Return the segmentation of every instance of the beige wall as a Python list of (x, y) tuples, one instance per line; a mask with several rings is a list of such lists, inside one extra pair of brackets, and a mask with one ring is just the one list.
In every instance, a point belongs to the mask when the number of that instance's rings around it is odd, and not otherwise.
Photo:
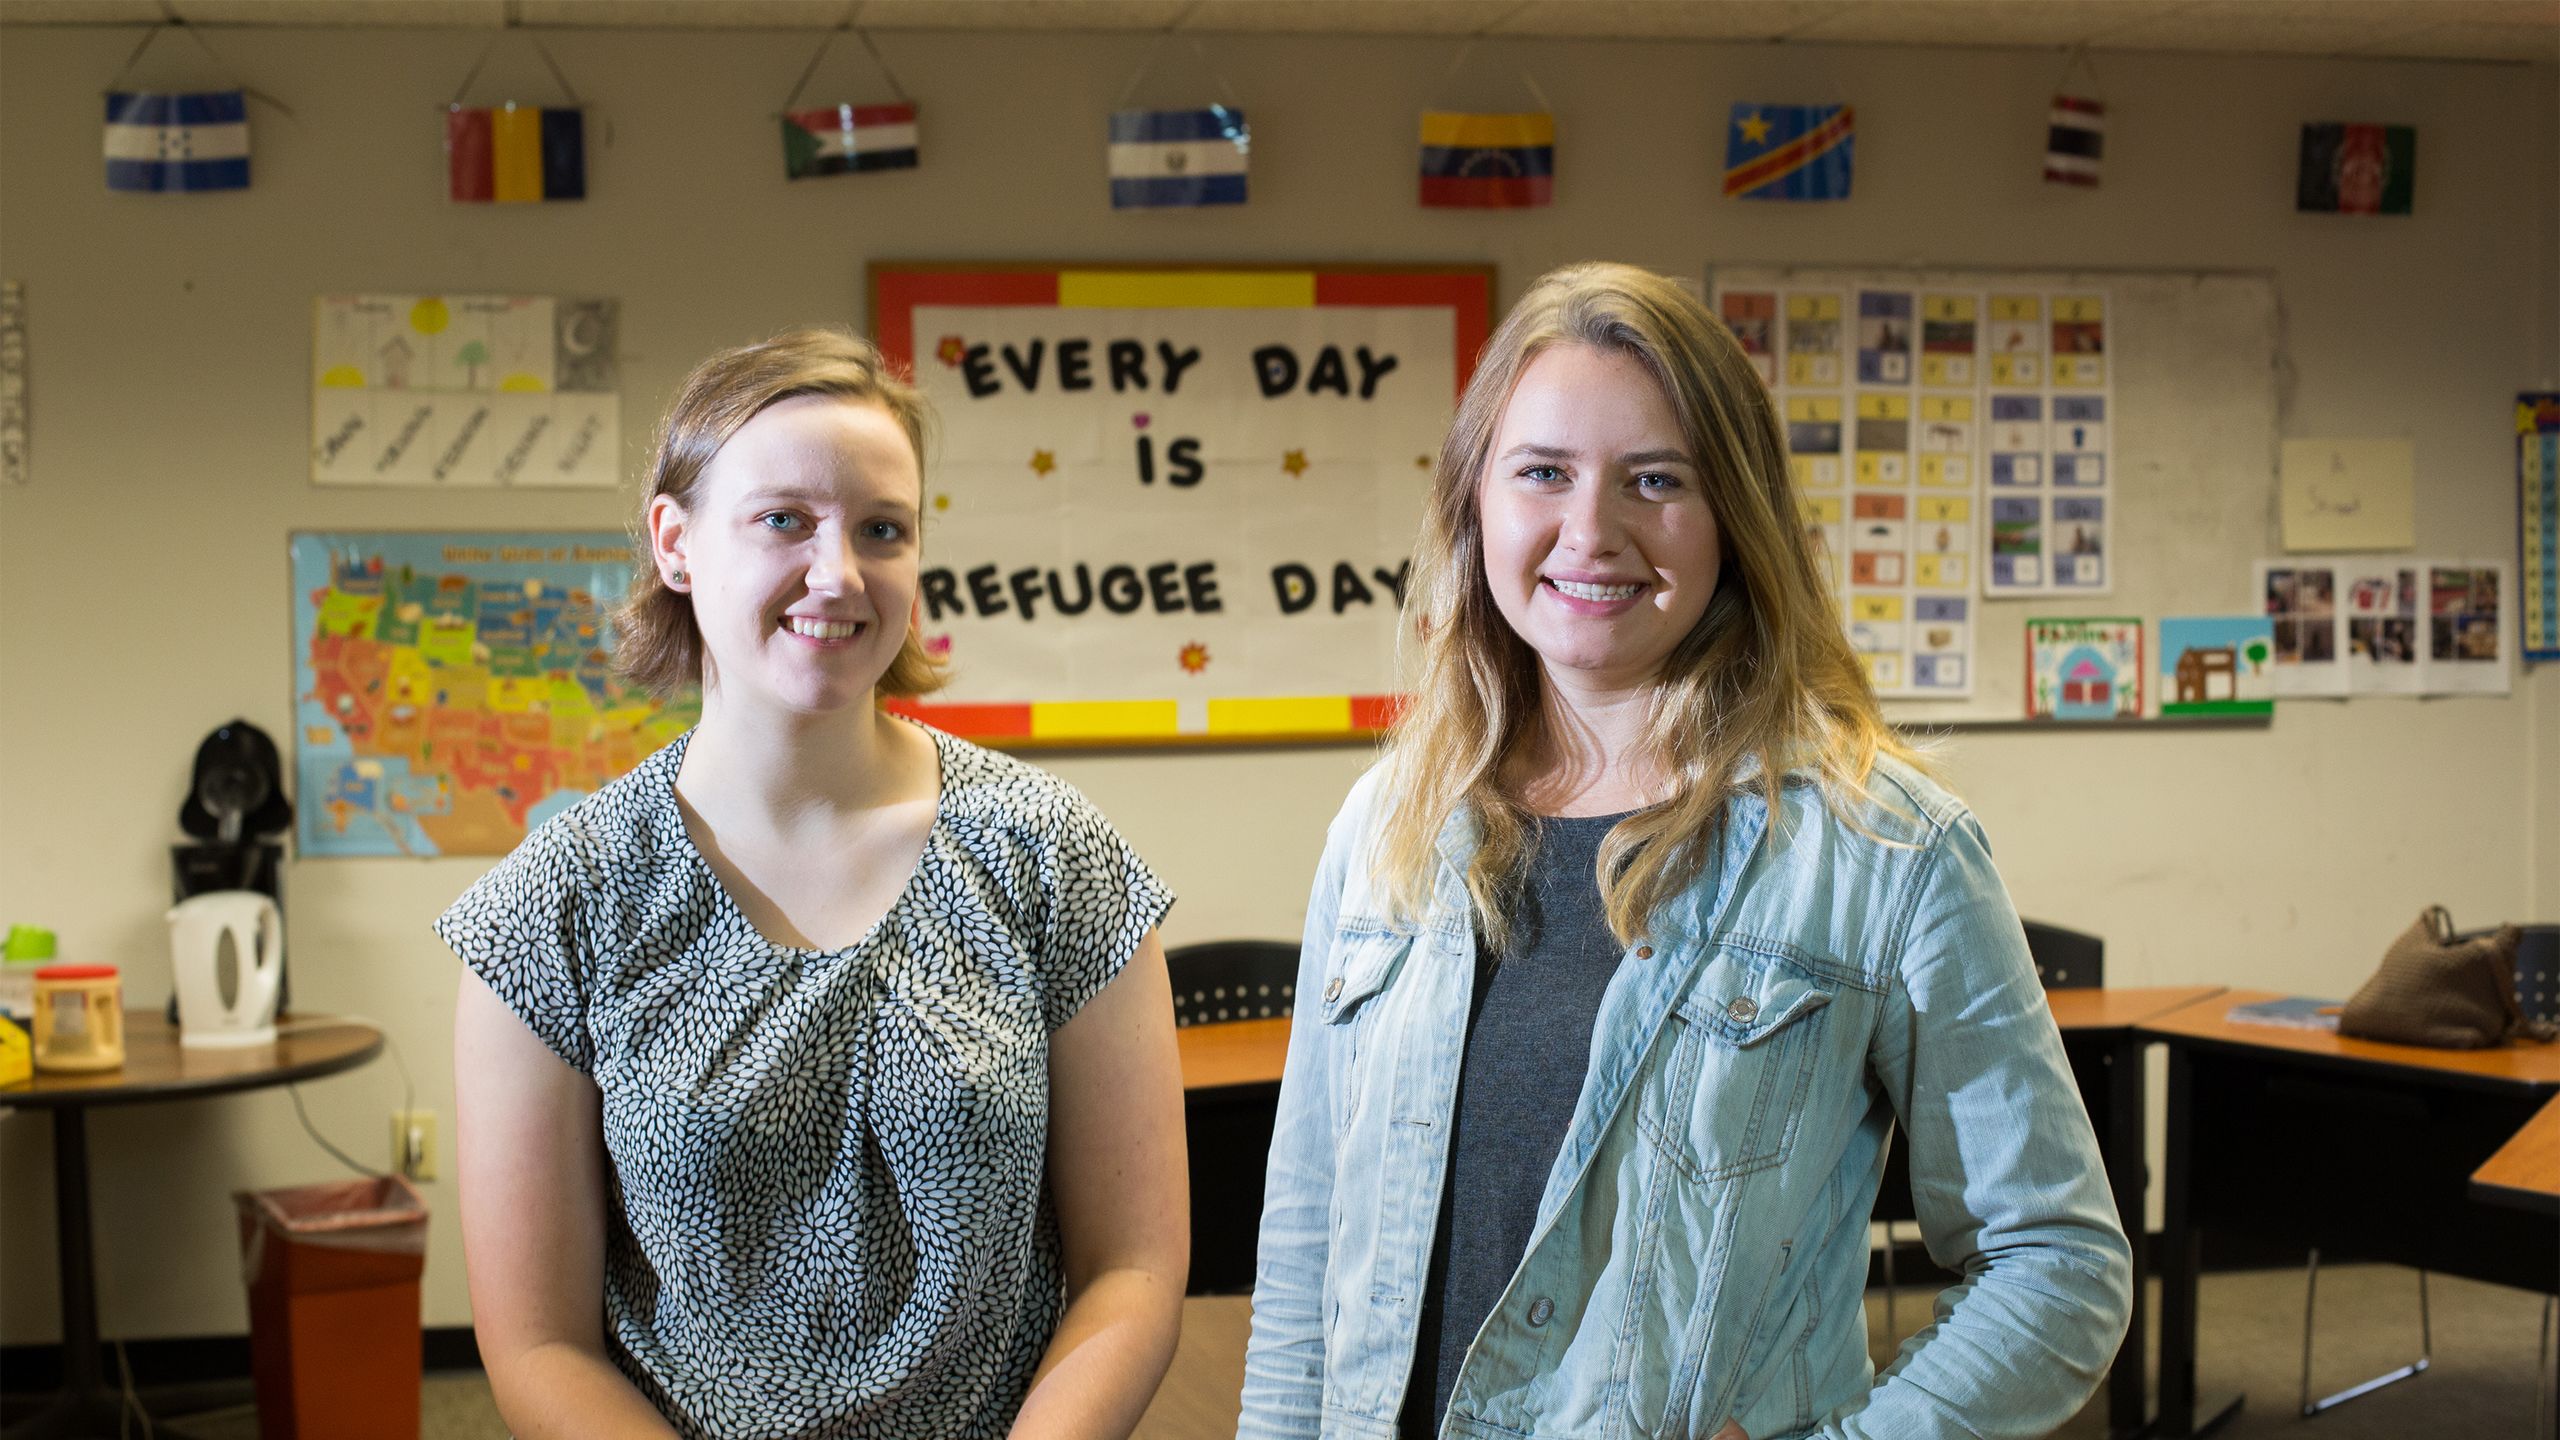
[[(925, 109), (925, 169), (790, 187), (779, 181), (769, 120), (811, 43), (792, 34), (558, 33), (549, 45), (610, 126), (583, 206), (464, 208), (441, 199), (438, 114), (484, 33), (221, 31), (219, 49), (300, 118), (256, 112), (258, 187), (240, 195), (112, 197), (99, 183), (97, 94), (133, 42), (129, 31), (0, 30), (0, 274), (27, 282), (33, 341), (35, 482), (0, 498), (0, 919), (51, 924), (75, 957), (122, 962), (139, 999), (165, 994), (163, 848), (197, 737), (235, 713), (288, 735), (285, 532), (291, 528), (600, 526), (622, 520), (620, 496), (316, 492), (304, 480), (309, 302), (318, 291), (433, 289), (615, 294), (624, 301), (628, 462), (689, 361), (793, 320), (860, 317), (862, 263), (871, 257), (1465, 260), (1497, 263), (1506, 300), (1547, 265), (1601, 255), (1694, 275), (1711, 260), (2272, 270), (2287, 313), (2286, 433), (2410, 436), (2421, 460), (2420, 546), (2493, 555), (2513, 547), (2507, 407), (2518, 385), (2553, 378), (2555, 121), (2551, 67), (2107, 55), (2098, 61), (2113, 128), (2104, 190), (2063, 194), (2035, 180), (2054, 54), (1552, 43), (1480, 49), (1471, 73), (1435, 95), (1452, 46), (1399, 40), (1211, 40), (1210, 52), (1255, 119), (1254, 204), (1228, 213), (1112, 215), (1102, 204), (1100, 126), (1146, 44), (1132, 38), (885, 36), (884, 46)], [(2271, 731), (1968, 736), (1949, 752), (1954, 779), (1980, 806), (2021, 906), (2105, 934), (2117, 983), (2222, 980), (2339, 994), (2424, 902), (2469, 919), (2560, 915), (2560, 678), (2546, 671), (2513, 700), (2288, 705)], [(93, 1121), (105, 1325), (131, 1337), (244, 1329), (224, 1194), (329, 1175), (281, 1093), (101, 1112)], [(1293, 933), (1324, 820), (1365, 757), (1349, 749), (1062, 758), (1054, 767), (1092, 794), (1180, 890), (1171, 939)], [(459, 860), (302, 862), (288, 877), (297, 999), (386, 1021), (450, 1140), (450, 963), (426, 924), (481, 868)], [(1563, 117), (1561, 206), (1516, 216), (1421, 212), (1412, 202), (1412, 115), (1429, 102), (1507, 108), (1524, 61)], [(1712, 181), (1727, 103), (1849, 97), (1862, 113), (1857, 199), (1828, 208), (1721, 203)], [(2289, 202), (2299, 121), (2380, 118), (2420, 127), (2419, 214), (2398, 220), (2295, 216)], [(55, 1319), (46, 1123), (0, 1120), (0, 1341), (51, 1339)], [(399, 1082), (381, 1065), (305, 1088), (314, 1120), (344, 1145), (377, 1157)], [(463, 1324), (468, 1313), (450, 1183), (436, 1184), (426, 1321)], [(1138, 100), (1180, 104), (1208, 93), (1182, 45), (1169, 46)], [(2245, 604), (2246, 576), (2210, 579), (2215, 603)], [(521, 51), (491, 71), (539, 77)], [(161, 45), (177, 82), (187, 46)]]

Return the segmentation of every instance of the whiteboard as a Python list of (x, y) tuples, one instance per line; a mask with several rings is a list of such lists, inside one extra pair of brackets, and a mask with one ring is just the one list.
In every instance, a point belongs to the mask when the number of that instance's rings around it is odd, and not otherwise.
[(2154, 626), (2162, 616), (2252, 613), (2251, 566), (2275, 547), (2280, 313), (2272, 275), (2264, 273), (1790, 266), (1740, 263), (1710, 268), (1708, 290), (1736, 272), (1789, 284), (1923, 288), (2086, 288), (2107, 293), (2113, 406), (2114, 522), (2111, 593), (2103, 597), (1977, 598), (1974, 693), (1963, 700), (1889, 700), (1885, 712), (1896, 724), (1921, 726), (2024, 719), (2027, 618), (2135, 616)]

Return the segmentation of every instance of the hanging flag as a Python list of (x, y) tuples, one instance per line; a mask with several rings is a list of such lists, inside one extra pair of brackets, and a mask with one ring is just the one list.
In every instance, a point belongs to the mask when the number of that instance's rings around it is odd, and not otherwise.
[(250, 186), (249, 137), (244, 90), (186, 93), (111, 92), (106, 95), (104, 146), (107, 186), (112, 190), (154, 192), (240, 189)]
[(2096, 100), (2059, 94), (2052, 101), (2043, 179), (2048, 182), (2095, 187), (2100, 184), (2100, 166), (2104, 143), (2104, 105)]
[(446, 122), (450, 199), (456, 202), (520, 202), (585, 198), (583, 111), (576, 108), (540, 108), (509, 105), (481, 108), (449, 107)]
[(1854, 131), (1854, 107), (1735, 104), (1731, 111), (1723, 188), (1727, 197), (1799, 201), (1846, 200), (1851, 190)]
[(1547, 206), (1554, 200), (1554, 118), (1546, 112), (1508, 113), (1425, 112), (1420, 121), (1420, 205), (1429, 208), (1525, 208)]
[(782, 133), (788, 179), (859, 172), (918, 167), (917, 107), (910, 103), (863, 106), (846, 105), (790, 112), (784, 115)]
[(1246, 203), (1250, 131), (1241, 109), (1212, 106), (1196, 110), (1114, 112), (1109, 121), (1109, 167), (1113, 208), (1180, 207)]
[(2360, 124), (2314, 123), (2302, 126), (2297, 193), (2298, 211), (2361, 214), (2411, 214), (2414, 186), (2414, 127)]

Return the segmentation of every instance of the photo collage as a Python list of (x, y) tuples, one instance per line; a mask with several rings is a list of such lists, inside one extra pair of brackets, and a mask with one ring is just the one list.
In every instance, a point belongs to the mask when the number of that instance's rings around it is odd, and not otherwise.
[(2420, 695), (2507, 693), (2513, 629), (2503, 603), (2507, 567), (2499, 562), (2413, 560), (2368, 556), (2330, 556), (2261, 561), (2256, 568), (2256, 588), (2273, 629), (2275, 693), (2281, 696)]

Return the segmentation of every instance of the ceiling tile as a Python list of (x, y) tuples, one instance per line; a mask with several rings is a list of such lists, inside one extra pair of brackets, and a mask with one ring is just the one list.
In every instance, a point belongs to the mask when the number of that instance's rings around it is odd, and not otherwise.
[(866, 28), (944, 30), (1139, 31), (1169, 28), (1192, 6), (1192, 0), (964, 0), (865, 0), (855, 21)]
[(1786, 38), (1840, 7), (1837, 0), (1529, 0), (1493, 27), (1493, 33), (1569, 37), (1599, 37), (1629, 39), (1766, 40)]
[(1204, 0), (1183, 19), (1181, 29), (1207, 32), (1333, 34), (1465, 35), (1480, 32), (1518, 8), (1517, 0)]

